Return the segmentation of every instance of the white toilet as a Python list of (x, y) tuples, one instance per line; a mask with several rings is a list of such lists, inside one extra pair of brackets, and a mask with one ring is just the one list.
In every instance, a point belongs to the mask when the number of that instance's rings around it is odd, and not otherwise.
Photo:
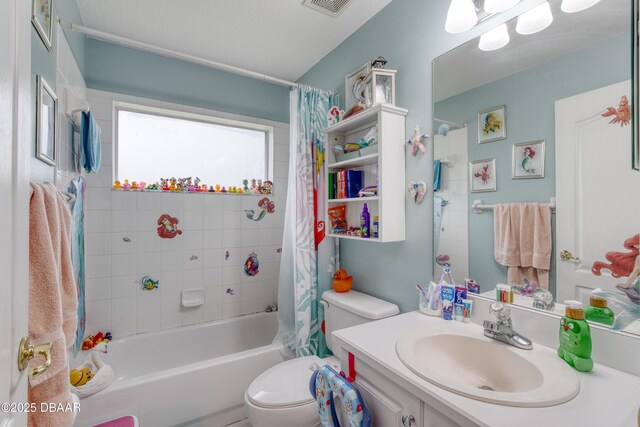
[[(265, 371), (252, 382), (245, 393), (245, 406), (248, 418), (253, 427), (314, 427), (320, 424), (315, 401), (310, 394), (309, 385), (311, 374), (319, 367), (329, 363), (336, 371), (340, 371), (340, 360), (334, 356), (323, 359), (316, 356), (309, 356), (294, 359), (281, 363)], [(388, 317), (398, 314), (399, 310), (396, 305), (356, 291), (340, 293), (330, 290), (324, 292), (322, 296), (325, 316), (325, 328), (328, 347), (333, 350), (332, 341), (332, 332), (337, 330)]]

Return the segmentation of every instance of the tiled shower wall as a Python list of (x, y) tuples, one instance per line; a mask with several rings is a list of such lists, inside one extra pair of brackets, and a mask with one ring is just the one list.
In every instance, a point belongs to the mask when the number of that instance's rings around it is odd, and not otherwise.
[[(284, 124), (94, 90), (88, 90), (92, 110), (102, 130), (103, 164), (99, 174), (88, 176), (86, 223), (86, 278), (87, 334), (110, 330), (114, 337), (182, 326), (264, 311), (270, 305), (277, 302), (277, 286), (284, 221), (284, 210), (287, 186), (289, 126)], [(195, 193), (124, 192), (112, 190), (112, 101), (120, 101), (268, 125), (274, 127), (274, 194), (266, 196)], [(178, 218), (182, 234), (172, 239), (162, 239), (157, 234), (157, 219), (165, 213)], [(181, 290), (203, 287), (205, 299), (204, 305), (194, 308), (181, 307)], [(260, 211), (258, 203), (264, 196), (275, 202), (276, 210), (259, 221), (248, 219), (244, 210)], [(259, 259), (259, 273), (252, 277), (244, 274), (244, 263), (253, 251)], [(142, 290), (139, 280), (146, 275), (159, 282), (158, 288), (152, 291)]]

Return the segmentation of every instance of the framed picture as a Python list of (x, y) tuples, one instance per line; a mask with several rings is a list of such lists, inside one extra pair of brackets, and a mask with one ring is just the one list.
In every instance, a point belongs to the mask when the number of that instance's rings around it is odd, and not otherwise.
[(365, 80), (371, 70), (371, 64), (367, 63), (345, 77), (345, 111), (347, 111), (359, 102), (365, 103), (365, 91), (366, 85)]
[(487, 159), (474, 161), (470, 161), (470, 192), (496, 192), (496, 164), (495, 157), (491, 159)]
[(52, 21), (53, 11), (53, 0), (33, 0), (32, 15), (32, 23), (39, 35), (48, 51), (52, 51), (52, 31), (53, 25)]
[(478, 113), (478, 142), (479, 144), (506, 139), (506, 108), (503, 104), (503, 106), (496, 107), (482, 111)]
[(42, 76), (38, 75), (37, 80), (36, 125), (36, 157), (46, 163), (55, 166), (56, 156), (57, 97)]
[(514, 144), (512, 158), (512, 179), (527, 179), (544, 178), (545, 156), (545, 140), (536, 141)]

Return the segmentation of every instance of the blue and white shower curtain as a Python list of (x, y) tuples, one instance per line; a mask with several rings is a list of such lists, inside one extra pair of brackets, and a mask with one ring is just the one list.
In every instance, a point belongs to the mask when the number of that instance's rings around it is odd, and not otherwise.
[(322, 331), (323, 311), (320, 301), (322, 292), (331, 288), (332, 276), (338, 265), (338, 239), (325, 239), (324, 213), (326, 209), (324, 203), (326, 187), (323, 167), (326, 147), (322, 131), (327, 125), (327, 112), (338, 103), (338, 96), (332, 93), (301, 85), (290, 93), (290, 145), (289, 174), (282, 256), (280, 270), (278, 293), (279, 318), (279, 330), (275, 340), (284, 344), (296, 357), (312, 355), (324, 356), (330, 354)]

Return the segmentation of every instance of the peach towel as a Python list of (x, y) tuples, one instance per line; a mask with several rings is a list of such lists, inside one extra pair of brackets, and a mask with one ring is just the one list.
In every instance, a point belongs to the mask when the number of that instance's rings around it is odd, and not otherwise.
[(551, 210), (549, 204), (529, 203), (512, 203), (510, 204), (499, 204), (494, 207), (494, 253), (496, 261), (508, 268), (508, 283), (522, 285), (522, 278), (526, 277), (537, 282), (541, 288), (549, 289), (549, 272), (552, 247), (551, 224)]
[[(48, 370), (41, 374), (29, 379), (28, 397), (30, 403), (35, 403), (39, 409), (41, 403), (73, 403), (70, 387), (68, 365), (68, 350), (74, 342), (77, 324), (77, 298), (70, 249), (70, 234), (71, 216), (67, 203), (61, 194), (51, 185), (30, 184), (33, 190), (30, 204), (29, 269), (29, 338), (34, 345), (52, 342), (52, 363)], [(42, 412), (28, 413), (28, 427), (63, 427), (72, 425), (76, 414), (72, 412)], [(44, 358), (40, 356), (33, 359), (30, 363), (28, 369), (32, 369), (44, 363)]]

